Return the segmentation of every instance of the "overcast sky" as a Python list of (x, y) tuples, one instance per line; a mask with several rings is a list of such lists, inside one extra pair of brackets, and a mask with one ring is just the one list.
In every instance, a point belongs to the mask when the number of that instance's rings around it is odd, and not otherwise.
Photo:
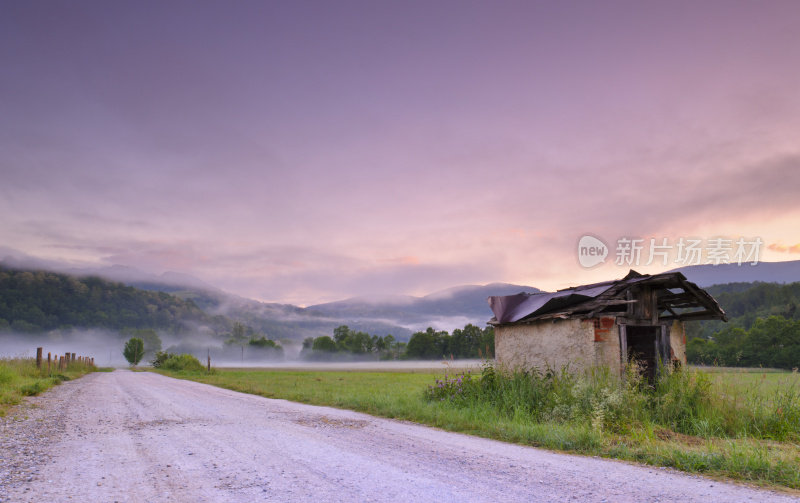
[[(614, 266), (615, 243), (622, 237), (669, 239), (762, 238), (761, 260), (800, 260), (800, 1), (705, 1), (621, 2), (377, 1), (7, 1), (0, 4), (0, 243), (7, 251), (76, 264), (125, 265), (151, 272), (176, 271), (191, 274), (234, 293), (263, 300), (306, 304), (376, 293), (423, 294), (458, 284), (504, 281), (550, 289), (623, 276), (630, 266)], [(587, 270), (578, 263), (577, 242), (585, 233), (598, 237), (611, 248), (607, 262)], [(672, 255), (669, 266), (637, 267), (644, 272), (676, 268)]]

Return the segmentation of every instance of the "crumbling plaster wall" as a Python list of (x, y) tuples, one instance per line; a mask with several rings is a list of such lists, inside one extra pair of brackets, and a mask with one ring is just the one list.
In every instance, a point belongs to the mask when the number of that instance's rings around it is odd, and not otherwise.
[(495, 327), (495, 357), (501, 365), (515, 369), (519, 368), (530, 369), (535, 367), (543, 371), (548, 369), (559, 370), (568, 364), (570, 371), (588, 367), (595, 363), (594, 328), (592, 321), (569, 319), (555, 321), (545, 320), (522, 325), (508, 325)]
[[(604, 323), (597, 324), (594, 320), (588, 319), (544, 320), (528, 324), (512, 325), (503, 325), (495, 327), (495, 351), (496, 359), (500, 364), (513, 369), (519, 368), (530, 369), (535, 367), (543, 371), (549, 369), (558, 370), (567, 365), (571, 371), (578, 371), (591, 366), (606, 366), (613, 368), (621, 363), (619, 327), (613, 318), (606, 318)], [(670, 345), (673, 358), (686, 365), (685, 329), (682, 322), (676, 321), (670, 327)]]
[(686, 346), (685, 325), (680, 321), (675, 320), (670, 328), (670, 345), (672, 352), (672, 357), (680, 362), (684, 367), (687, 363), (686, 354)]

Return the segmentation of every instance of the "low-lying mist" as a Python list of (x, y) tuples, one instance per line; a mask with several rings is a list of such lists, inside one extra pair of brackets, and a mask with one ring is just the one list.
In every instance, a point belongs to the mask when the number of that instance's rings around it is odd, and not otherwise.
[[(194, 355), (204, 364), (210, 355), (212, 367), (283, 368), (303, 368), (327, 370), (445, 370), (449, 368), (479, 368), (482, 360), (378, 360), (376, 355), (364, 355), (342, 354), (332, 355), (324, 361), (301, 358), (301, 342), (281, 341), (283, 351), (279, 352), (269, 348), (262, 348), (249, 345), (227, 345), (209, 334), (195, 333), (181, 337), (159, 334), (162, 350), (172, 353), (186, 353)], [(122, 353), (124, 344), (131, 336), (112, 331), (91, 329), (83, 330), (55, 331), (43, 334), (0, 333), (0, 358), (15, 357), (35, 357), (37, 347), (42, 347), (45, 360), (48, 353), (54, 356), (69, 353), (94, 358), (96, 366), (124, 368), (129, 366)], [(155, 355), (153, 350), (147, 353), (139, 365), (148, 365)]]
[(126, 366), (127, 362), (122, 354), (122, 348), (126, 339), (118, 333), (99, 330), (52, 331), (45, 334), (32, 334), (4, 333), (0, 334), (0, 358), (11, 357), (36, 357), (36, 347), (42, 347), (44, 359), (49, 352), (53, 357), (67, 353), (74, 353), (78, 356), (84, 356), (94, 358), (96, 366), (108, 366), (119, 367)]
[(469, 370), (475, 372), (480, 370), (485, 361), (477, 359), (443, 360), (391, 360), (333, 361), (312, 361), (300, 359), (271, 362), (265, 362), (255, 365), (238, 363), (234, 361), (227, 361), (217, 365), (212, 360), (212, 365), (223, 368), (246, 368), (319, 370), (342, 371), (383, 371), (387, 372), (398, 371), (462, 371)]
[[(0, 357), (35, 357), (37, 347), (42, 347), (44, 358), (49, 352), (54, 356), (69, 353), (94, 358), (96, 366), (111, 367), (125, 367), (129, 365), (122, 353), (125, 343), (132, 335), (111, 331), (90, 329), (84, 330), (54, 331), (42, 334), (0, 333)], [(287, 359), (297, 359), (302, 344), (289, 342), (283, 346), (283, 352), (279, 353), (268, 348), (260, 348), (247, 345), (226, 345), (218, 338), (206, 333), (200, 332), (180, 337), (166, 334), (158, 334), (161, 342), (161, 350), (173, 353), (189, 353), (205, 363), (207, 356), (211, 356), (213, 366), (219, 366), (223, 362), (252, 365)], [(155, 350), (148, 350), (139, 365), (148, 365), (155, 355)]]

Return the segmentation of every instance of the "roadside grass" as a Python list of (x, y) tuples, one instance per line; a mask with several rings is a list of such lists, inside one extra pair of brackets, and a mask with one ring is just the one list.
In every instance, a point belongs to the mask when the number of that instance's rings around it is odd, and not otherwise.
[(237, 391), (269, 397), (355, 410), (369, 414), (417, 422), (447, 430), (555, 450), (619, 459), (744, 481), (776, 488), (800, 489), (800, 377), (797, 373), (781, 372), (699, 371), (695, 369), (667, 374), (651, 388), (632, 369), (622, 381), (603, 368), (578, 376), (561, 372), (545, 374), (513, 373), (489, 365), (476, 374), (431, 372), (426, 373), (299, 371), (240, 369), (213, 369), (211, 373), (158, 371), (165, 375), (197, 381)]
[(41, 369), (37, 369), (35, 358), (0, 358), (0, 417), (5, 416), (11, 406), (20, 403), (25, 396), (36, 395), (62, 382), (80, 377), (92, 371), (103, 370), (82, 362), (72, 362), (62, 371), (55, 368), (49, 372), (45, 364)]

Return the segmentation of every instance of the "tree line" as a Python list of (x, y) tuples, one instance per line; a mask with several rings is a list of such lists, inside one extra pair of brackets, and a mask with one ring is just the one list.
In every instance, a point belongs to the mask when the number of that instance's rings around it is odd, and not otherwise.
[(438, 331), (430, 327), (425, 330), (414, 333), (406, 343), (396, 340), (392, 335), (383, 336), (371, 335), (365, 332), (354, 330), (345, 325), (335, 328), (332, 336), (309, 337), (304, 340), (301, 354), (302, 358), (313, 360), (328, 360), (341, 358), (404, 359), (475, 358), (483, 357), (492, 358), (494, 354), (494, 332), (492, 326), (484, 329), (468, 324), (462, 329), (455, 329), (451, 335), (446, 331)]
[(463, 329), (455, 329), (451, 335), (446, 331), (437, 331), (429, 327), (426, 331), (414, 333), (409, 341), (406, 353), (407, 357), (419, 359), (456, 358), (494, 358), (494, 327), (481, 328), (468, 323)]
[(260, 333), (248, 325), (238, 322), (234, 322), (231, 331), (224, 343), (224, 347), (229, 350), (236, 347), (248, 348), (248, 359), (258, 359), (262, 358), (271, 359), (282, 359), (284, 355), (284, 350), (279, 342), (271, 339)]
[(687, 360), (692, 363), (727, 366), (784, 368), (789, 369), (800, 367), (800, 282), (787, 284), (757, 283), (734, 283), (712, 286), (707, 289), (717, 300), (728, 316), (730, 322), (708, 321), (687, 324)]
[(690, 362), (711, 365), (746, 367), (761, 367), (791, 369), (800, 367), (800, 320), (794, 320), (781, 316), (770, 316), (766, 318), (757, 318), (747, 330), (740, 326), (733, 325), (715, 333), (712, 338), (692, 338), (687, 345), (687, 358)]
[(384, 336), (371, 335), (366, 332), (351, 329), (344, 324), (334, 329), (332, 336), (309, 337), (303, 340), (300, 356), (305, 359), (314, 360), (330, 360), (345, 357), (388, 359), (397, 359), (405, 352), (405, 343), (396, 340), (391, 334)]
[(748, 331), (757, 319), (772, 316), (779, 316), (787, 319), (800, 320), (800, 282), (785, 284), (754, 282), (755, 283), (743, 283), (739, 282), (712, 286), (706, 289), (718, 302), (728, 316), (728, 323), (712, 320), (687, 323), (687, 335), (689, 339), (697, 337), (707, 339), (730, 326), (739, 326)]

